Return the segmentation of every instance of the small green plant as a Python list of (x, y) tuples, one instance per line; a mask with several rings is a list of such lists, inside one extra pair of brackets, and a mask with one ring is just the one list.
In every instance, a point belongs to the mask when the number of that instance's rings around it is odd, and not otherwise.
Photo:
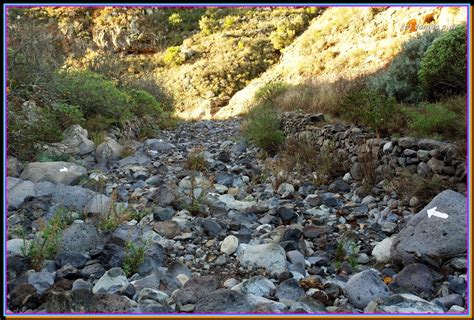
[(96, 147), (104, 142), (105, 142), (106, 134), (106, 132), (104, 131), (94, 131), (90, 133), (91, 137), (91, 139), (94, 143)]
[(42, 230), (36, 234), (29, 247), (28, 256), (30, 257), (33, 268), (37, 270), (41, 270), (44, 259), (52, 258), (57, 253), (62, 237), (62, 233), (65, 228), (73, 222), (74, 218), (73, 212), (66, 208), (58, 208), (53, 216), (46, 224)]
[(349, 238), (348, 234), (346, 233), (342, 235), (337, 244), (335, 254), (335, 266), (338, 270), (343, 261), (348, 261), (352, 268), (355, 268), (357, 265), (357, 258), (359, 251), (359, 247), (353, 240)]
[(132, 241), (127, 241), (125, 250), (126, 254), (123, 264), (123, 269), (128, 278), (137, 272), (138, 268), (144, 261), (146, 248), (147, 244), (143, 244), (142, 246), (135, 245)]
[(189, 152), (186, 161), (185, 166), (188, 170), (197, 171), (205, 171), (207, 168), (207, 163), (204, 156), (204, 149), (201, 147), (193, 149)]
[(359, 124), (367, 126), (375, 130), (377, 137), (386, 132), (390, 122), (396, 111), (396, 100), (392, 97), (388, 97), (376, 91), (366, 89), (357, 91), (351, 93), (342, 100), (341, 110), (342, 116), (347, 120)]
[(465, 122), (465, 119), (461, 119), (456, 113), (450, 110), (442, 103), (424, 103), (415, 108), (407, 108), (405, 112), (408, 114), (409, 120), (409, 128), (414, 132), (421, 136), (448, 137), (464, 136), (465, 132), (462, 122)]
[(204, 16), (203, 15), (199, 21), (199, 26), (202, 34), (206, 36), (211, 34), (217, 30), (218, 26), (218, 22), (215, 18), (208, 16)]
[(280, 121), (277, 112), (268, 104), (263, 104), (255, 107), (249, 112), (242, 126), (244, 136), (256, 145), (265, 151), (271, 154), (275, 153), (284, 140), (284, 135), (280, 128)]
[(421, 61), (419, 73), (418, 74), (421, 85), (430, 98), (438, 98), (442, 96), (457, 94), (466, 92), (466, 82), (467, 59), (466, 52), (467, 40), (466, 35), (467, 29), (465, 25), (459, 25), (440, 36), (435, 40), (427, 50)]
[(271, 82), (259, 88), (256, 92), (254, 97), (254, 101), (258, 104), (269, 102), (275, 103), (273, 101), (278, 95), (282, 93), (289, 88), (289, 85), (283, 82)]

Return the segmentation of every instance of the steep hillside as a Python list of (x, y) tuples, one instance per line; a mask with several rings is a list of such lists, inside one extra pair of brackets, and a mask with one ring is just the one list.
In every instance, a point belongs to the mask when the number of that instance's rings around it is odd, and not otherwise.
[[(401, 50), (403, 43), (418, 36), (427, 30), (437, 28), (448, 28), (461, 23), (465, 23), (467, 19), (467, 13), (465, 9), (454, 8), (424, 7), (420, 8), (412, 7), (382, 7), (380, 8), (329, 8), (318, 18), (314, 20), (310, 27), (287, 48), (278, 63), (252, 82), (244, 89), (235, 94), (227, 106), (221, 109), (216, 113), (215, 118), (219, 119), (237, 115), (247, 111), (258, 88), (274, 81), (283, 81), (293, 84), (303, 83), (309, 81), (326, 87), (330, 84), (342, 79), (353, 80), (382, 70)], [(416, 31), (411, 30), (408, 23), (415, 18), (418, 27)]]

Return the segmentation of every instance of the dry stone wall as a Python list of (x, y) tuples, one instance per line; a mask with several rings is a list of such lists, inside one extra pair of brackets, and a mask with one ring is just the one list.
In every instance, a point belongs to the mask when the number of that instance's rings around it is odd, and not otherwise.
[(324, 124), (324, 114), (313, 114), (305, 115), (293, 112), (281, 113), (282, 129), (286, 137), (292, 136), (296, 138), (309, 141), (317, 148), (321, 148), (326, 145), (333, 144), (338, 152), (345, 158), (351, 168), (350, 173), (353, 179), (362, 181), (363, 177), (362, 163), (368, 159), (375, 162), (376, 172), (379, 179), (389, 176), (396, 176), (405, 171), (425, 177), (430, 177), (434, 175), (455, 185), (457, 190), (461, 192), (466, 192), (466, 153), (453, 143), (424, 138), (402, 137), (390, 137), (377, 139), (374, 134), (364, 128), (353, 125), (333, 124)]

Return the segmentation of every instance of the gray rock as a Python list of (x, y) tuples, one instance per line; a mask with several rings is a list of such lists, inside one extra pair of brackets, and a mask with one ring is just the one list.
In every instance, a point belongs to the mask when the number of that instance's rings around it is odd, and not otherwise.
[(90, 250), (95, 249), (99, 241), (99, 237), (96, 229), (93, 224), (85, 223), (74, 223), (63, 232), (63, 236), (58, 252), (60, 253), (65, 252), (69, 252), (88, 253)]
[(8, 204), (8, 208), (15, 209), (19, 207), (24, 201), (27, 198), (36, 196), (35, 185), (31, 181), (27, 181), (12, 177), (7, 177), (7, 191), (8, 195), (7, 200)]
[(197, 303), (194, 309), (194, 312), (199, 313), (247, 313), (252, 311), (254, 306), (247, 300), (245, 295), (241, 293), (232, 290), (224, 289), (220, 289), (200, 299)]
[(95, 151), (95, 147), (94, 142), (88, 139), (88, 132), (84, 129), (78, 125), (72, 125), (63, 132), (63, 140), (60, 142), (47, 144), (42, 146), (44, 152), (48, 154), (57, 155), (78, 155), (83, 156)]
[(31, 242), (30, 240), (24, 239), (12, 239), (7, 241), (7, 254), (8, 256), (13, 255), (23, 256), (27, 256), (30, 248)]
[(83, 267), (90, 258), (88, 255), (82, 253), (71, 251), (67, 251), (58, 254), (55, 259), (56, 263), (59, 267), (63, 267), (67, 264), (69, 264), (76, 268), (80, 268)]
[(390, 295), (390, 290), (377, 274), (375, 270), (369, 269), (370, 270), (365, 270), (356, 274), (352, 275), (346, 285), (346, 294), (350, 302), (356, 307), (362, 309), (366, 307), (373, 298), (386, 297)]
[(423, 177), (427, 177), (431, 174), (431, 170), (429, 166), (429, 165), (424, 162), (420, 162), (417, 167), (417, 174), (418, 174)]
[(430, 269), (426, 265), (417, 263), (405, 266), (395, 277), (395, 283), (399, 286), (415, 293), (420, 294), (424, 293), (427, 295), (432, 293), (433, 287), (433, 283), (435, 279)]
[(73, 163), (63, 162), (33, 162), (28, 164), (20, 176), (21, 179), (28, 180), (35, 182), (48, 181), (54, 183), (59, 183), (67, 185), (71, 185), (77, 183), (82, 177), (86, 176), (87, 172), (86, 168)]
[(147, 166), (151, 163), (151, 159), (148, 157), (144, 155), (137, 155), (135, 156), (130, 156), (122, 159), (118, 161), (118, 165), (121, 167), (123, 167), (129, 165)]
[(295, 189), (293, 185), (288, 183), (283, 183), (278, 187), (278, 191), (277, 191), (280, 195), (282, 199), (291, 198), (293, 195), (295, 191)]
[(216, 179), (216, 183), (228, 187), (232, 187), (234, 184), (234, 179), (237, 177), (234, 174), (225, 172), (220, 172), (222, 173), (219, 173)]
[(111, 162), (119, 159), (123, 150), (123, 146), (113, 139), (109, 137), (106, 137), (104, 142), (98, 145), (96, 149), (96, 159), (97, 163), (105, 165), (110, 164)]
[(105, 195), (97, 193), (91, 193), (89, 199), (90, 199), (86, 204), (84, 208), (84, 212), (91, 215), (97, 214), (98, 216), (109, 213), (111, 208), (113, 204), (113, 200)]
[(18, 177), (20, 174), (22, 170), (22, 168), (21, 164), (18, 160), (18, 159), (14, 157), (8, 156), (7, 161), (7, 175), (10, 177)]
[(262, 276), (256, 276), (249, 279), (244, 280), (242, 283), (237, 286), (241, 293), (248, 294), (252, 294), (256, 296), (269, 296), (272, 292), (272, 291), (276, 289), (275, 285), (268, 279)]
[(444, 310), (448, 310), (453, 306), (458, 306), (463, 307), (464, 305), (464, 300), (461, 295), (457, 294), (450, 294), (448, 295), (443, 297), (437, 298), (432, 301), (432, 303), (442, 306)]
[(219, 223), (216, 220), (212, 219), (204, 219), (202, 222), (202, 226), (206, 234), (207, 234), (212, 237), (216, 237), (217, 236), (221, 233), (223, 229)]
[(127, 278), (124, 271), (120, 268), (116, 267), (109, 270), (100, 278), (94, 286), (92, 290), (93, 294), (102, 293), (115, 293), (126, 289), (129, 285)]
[(350, 171), (350, 173), (353, 179), (356, 180), (363, 180), (362, 167), (361, 163), (357, 162), (356, 162), (351, 166)]
[(137, 301), (145, 300), (148, 299), (153, 300), (159, 303), (164, 304), (165, 304), (169, 296), (165, 293), (161, 291), (149, 288), (144, 288), (138, 293), (138, 297)]
[(430, 139), (420, 139), (418, 142), (418, 147), (421, 149), (428, 150), (439, 149), (446, 145), (447, 144), (436, 140)]
[(168, 220), (166, 221), (160, 221), (156, 222), (153, 226), (154, 231), (155, 231), (162, 236), (167, 237), (165, 238), (171, 239), (178, 235), (181, 231), (177, 221)]
[(350, 190), (350, 186), (344, 181), (339, 179), (330, 184), (329, 189), (330, 191), (339, 192), (349, 192)]
[(28, 283), (34, 286), (38, 293), (40, 294), (47, 290), (49, 288), (54, 284), (54, 278), (52, 274), (48, 272), (35, 272), (28, 276)]
[(305, 291), (301, 287), (296, 279), (292, 278), (291, 278), (282, 282), (276, 289), (275, 296), (280, 300), (285, 299), (292, 300), (296, 300), (301, 297), (305, 295)]
[(72, 288), (73, 291), (78, 290), (86, 290), (90, 291), (92, 288), (92, 284), (89, 282), (82, 279), (78, 279), (74, 281)]
[(287, 267), (285, 250), (280, 246), (276, 244), (271, 243), (269, 244), (251, 245), (246, 247), (238, 257), (241, 265), (245, 267), (249, 266), (254, 267), (262, 267), (268, 270), (269, 272), (279, 274), (286, 270)]
[(303, 255), (300, 251), (296, 250), (291, 250), (286, 253), (287, 256), (289, 261), (292, 263), (300, 263), (304, 265), (305, 263), (305, 259)]
[(183, 288), (173, 293), (172, 297), (176, 304), (180, 306), (197, 303), (198, 300), (210, 294), (217, 289), (218, 285), (217, 279), (213, 276), (207, 275), (209, 276), (201, 276), (192, 278), (186, 282)]
[(176, 147), (175, 146), (169, 143), (164, 141), (161, 139), (147, 139), (144, 144), (147, 149), (153, 151), (160, 153), (166, 153), (174, 149)]
[(278, 209), (278, 214), (284, 223), (296, 222), (298, 217), (294, 210), (285, 206), (283, 206)]
[[(409, 220), (407, 224), (394, 239), (391, 249), (391, 255), (393, 259), (406, 265), (417, 261), (417, 257), (429, 257), (432, 259), (445, 259), (454, 257), (462, 254), (466, 252), (466, 198), (461, 194), (448, 189), (439, 194), (424, 208)], [(448, 218), (444, 219), (434, 216), (428, 217), (427, 210), (436, 207), (436, 211), (448, 214)]]
[(445, 163), (441, 160), (435, 159), (436, 158), (431, 158), (427, 163), (428, 167), (434, 172), (440, 174), (443, 172), (444, 164)]
[(411, 294), (396, 294), (388, 297), (381, 298), (372, 300), (365, 309), (364, 311), (368, 313), (442, 313), (444, 312), (443, 308), (433, 303), (431, 303), (416, 296)]
[(416, 139), (415, 139), (411, 137), (403, 137), (398, 140), (398, 144), (401, 148), (406, 149), (413, 149), (417, 146)]
[(84, 277), (89, 278), (93, 278), (97, 279), (101, 277), (106, 272), (103, 266), (99, 263), (95, 263), (85, 266), (81, 271), (81, 275)]
[(154, 194), (153, 198), (160, 206), (165, 207), (170, 205), (174, 202), (175, 198), (174, 192), (173, 189), (168, 186), (163, 185), (163, 186), (158, 187), (158, 188)]
[(307, 196), (304, 201), (305, 205), (312, 207), (316, 207), (321, 205), (323, 202), (323, 196), (311, 194)]
[(240, 140), (234, 144), (230, 150), (230, 153), (234, 156), (238, 156), (245, 152), (247, 148), (247, 142), (243, 140)]

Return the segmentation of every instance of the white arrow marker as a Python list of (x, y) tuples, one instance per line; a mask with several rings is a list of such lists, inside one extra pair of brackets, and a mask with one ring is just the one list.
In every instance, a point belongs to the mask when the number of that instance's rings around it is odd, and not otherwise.
[(433, 208), (427, 210), (427, 213), (429, 218), (433, 216), (435, 216), (441, 218), (446, 219), (448, 218), (448, 214), (437, 211), (436, 212), (437, 207), (433, 207)]
[(68, 168), (64, 167), (60, 169), (59, 168), (59, 172), (68, 172)]

